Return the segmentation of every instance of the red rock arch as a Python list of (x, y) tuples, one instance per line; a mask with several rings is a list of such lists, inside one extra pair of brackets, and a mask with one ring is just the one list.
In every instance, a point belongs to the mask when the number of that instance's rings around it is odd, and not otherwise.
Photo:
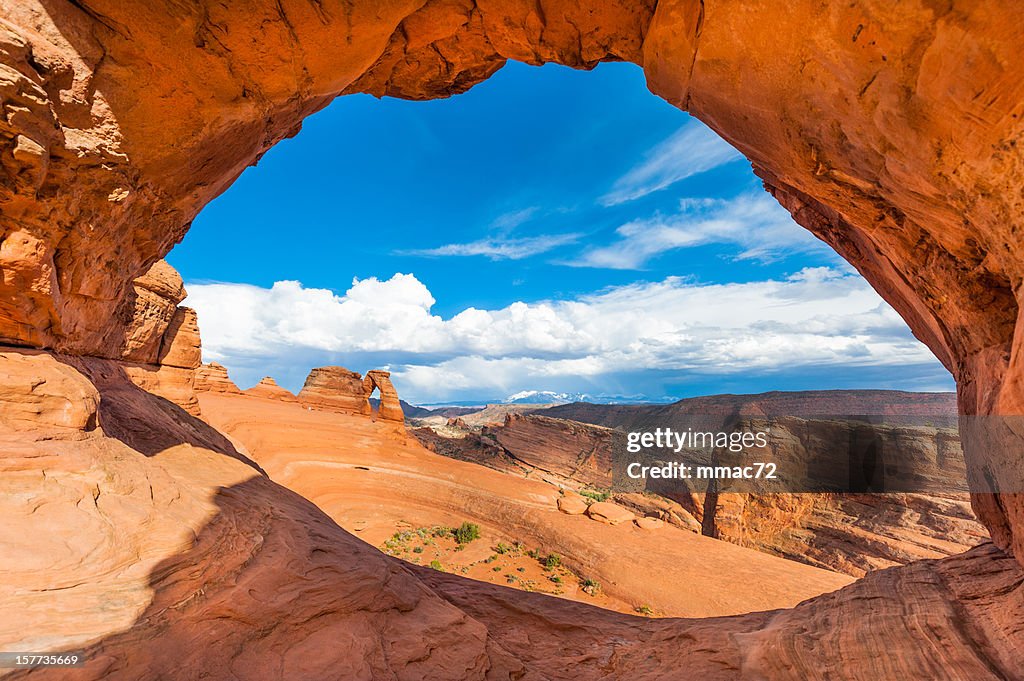
[[(825, 4), (810, 0), (752, 3), (741, 0), (605, 0), (590, 4), (561, 0), (249, 1), (206, 3), (32, 0), (4, 0), (0, 33), (0, 147), (0, 342), (96, 356), (118, 356), (131, 315), (131, 283), (180, 240), (196, 213), (274, 143), (297, 132), (303, 118), (342, 94), (358, 92), (424, 99), (459, 93), (494, 73), (508, 59), (589, 68), (604, 60), (629, 60), (644, 67), (651, 91), (700, 118), (747, 155), (768, 189), (804, 226), (829, 243), (874, 285), (957, 378), (962, 413), (1019, 414), (1024, 406), (1024, 375), (1019, 307), (1023, 269), (1024, 162), (1017, 146), (1024, 137), (1024, 81), (1016, 70), (1024, 60), (1017, 8), (1012, 3), (854, 2)], [(1024, 554), (1024, 497), (1005, 495), (976, 498), (977, 509), (999, 545)], [(999, 450), (968, 450), (969, 465), (1014, 486), (1022, 473)]]
[(372, 395), (375, 388), (379, 391), (379, 405), (376, 411), (377, 417), (382, 420), (404, 422), (404, 415), (398, 395), (391, 381), (389, 372), (380, 370), (369, 370), (363, 380), (363, 391), (368, 400)]

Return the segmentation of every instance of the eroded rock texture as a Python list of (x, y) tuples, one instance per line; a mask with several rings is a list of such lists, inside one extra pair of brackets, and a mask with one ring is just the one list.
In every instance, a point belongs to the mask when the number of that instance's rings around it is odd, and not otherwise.
[(313, 369), (308, 376), (302, 389), (298, 395), (299, 401), (312, 407), (345, 413), (373, 416), (374, 411), (369, 400), (375, 389), (380, 393), (376, 417), (386, 421), (403, 422), (404, 417), (398, 394), (390, 380), (390, 372), (378, 370), (369, 370), (365, 378), (358, 373), (341, 367), (331, 366)]
[[(800, 222), (856, 266), (954, 373), (963, 414), (1020, 414), (1024, 406), (1024, 334), (1021, 329), (1024, 102), (1019, 10), (1013, 3), (687, 0), (578, 2), (495, 0), (171, 2), (0, 0), (0, 342), (65, 354), (21, 353), (1, 375), (5, 519), (2, 587), (4, 649), (90, 647), (90, 667), (53, 678), (165, 678), (193, 671), (251, 679), (338, 675), (354, 678), (666, 678), (683, 667), (702, 678), (912, 678), (1005, 679), (1020, 676), (1021, 568), (993, 548), (875, 573), (856, 585), (790, 610), (725, 619), (650, 621), (532, 601), (434, 572), (417, 577), (355, 542), (310, 505), (269, 482), (186, 411), (133, 385), (122, 367), (90, 356), (150, 364), (164, 313), (161, 276), (138, 282), (183, 235), (198, 211), (279, 139), (297, 133), (303, 118), (345, 92), (432, 99), (463, 91), (495, 72), (508, 58), (586, 68), (609, 58), (641, 63), (653, 92), (697, 115), (749, 157), (768, 189)], [(1007, 493), (975, 497), (974, 505), (998, 545), (1024, 556), (1024, 514), (1019, 447), (968, 447), (968, 476), (996, 480)], [(189, 334), (187, 313), (174, 312), (169, 323)]]
[(234, 382), (230, 379), (226, 367), (216, 362), (211, 362), (202, 365), (196, 370), (195, 389), (199, 392), (215, 392), (237, 394), (242, 392)]
[[(653, 92), (699, 117), (747, 155), (773, 195), (804, 225), (854, 264), (956, 376), (963, 414), (1018, 414), (1024, 407), (1024, 377), (1018, 300), (1024, 269), (1020, 234), (1024, 164), (1018, 146), (1024, 132), (1024, 83), (1017, 71), (1024, 55), (1016, 7), (1009, 3), (843, 3), (692, 0), (521, 3), (513, 0), (375, 2), (127, 3), (105, 0), (76, 3), (4, 0), (0, 33), (0, 88), (3, 92), (0, 263), (0, 338), (9, 343), (117, 358), (133, 304), (133, 283), (183, 235), (195, 214), (273, 143), (298, 131), (302, 119), (342, 93), (360, 92), (420, 99), (459, 93), (494, 73), (508, 59), (588, 68), (608, 58), (642, 64)], [(977, 497), (974, 504), (1000, 546), (1024, 549), (1024, 497), (1019, 493), (1023, 465), (1000, 452), (980, 447), (968, 454), (972, 475), (997, 481), (1006, 494)]]
[(293, 402), (297, 401), (296, 396), (286, 389), (278, 385), (272, 377), (264, 377), (254, 386), (243, 392), (248, 395), (287, 402)]

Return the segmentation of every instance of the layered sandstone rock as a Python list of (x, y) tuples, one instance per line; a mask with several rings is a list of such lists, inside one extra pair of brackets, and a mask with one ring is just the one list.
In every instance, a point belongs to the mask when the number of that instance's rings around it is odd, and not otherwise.
[(286, 389), (278, 385), (272, 377), (264, 377), (254, 386), (244, 391), (247, 395), (269, 399), (273, 399), (285, 402), (293, 402), (297, 401), (297, 397)]
[(612, 485), (612, 465), (611, 456), (614, 438), (621, 437), (621, 433), (606, 428), (560, 419), (512, 413), (507, 415), (502, 427), (485, 427), (482, 434), (492, 436), (495, 442), (526, 465), (559, 477), (597, 487), (606, 488)]
[[(298, 400), (308, 406), (351, 414), (358, 414), (366, 416), (374, 416), (382, 420), (403, 423), (404, 417), (398, 394), (390, 380), (390, 373), (382, 370), (372, 370), (367, 373), (365, 378), (358, 373), (341, 367), (331, 366), (313, 369), (308, 376), (302, 389), (298, 395)], [(370, 402), (370, 398), (376, 388), (380, 394), (376, 415)]]
[(226, 367), (215, 362), (211, 362), (200, 366), (196, 372), (195, 387), (196, 392), (210, 392), (236, 394), (240, 394), (241, 390), (237, 386), (229, 377)]
[(187, 294), (179, 274), (163, 260), (156, 262), (145, 275), (136, 279), (133, 284), (133, 301), (129, 309), (131, 317), (124, 329), (124, 339), (120, 355), (125, 373), (140, 387), (175, 403), (194, 415), (200, 414), (195, 391), (195, 371), (201, 364), (201, 343), (196, 312), (192, 309), (178, 305)]
[(363, 385), (363, 378), (359, 373), (335, 366), (313, 368), (298, 395), (299, 401), (310, 406), (348, 413), (370, 416), (371, 410)]

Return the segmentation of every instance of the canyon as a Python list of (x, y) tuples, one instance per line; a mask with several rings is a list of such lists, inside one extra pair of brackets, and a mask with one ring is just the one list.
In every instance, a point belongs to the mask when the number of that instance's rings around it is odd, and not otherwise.
[[(698, 608), (680, 588), (670, 618), (650, 619), (466, 579), (387, 556), (343, 529), (351, 520), (345, 476), (379, 477), (374, 490), (415, 477), (413, 461), (428, 461), (453, 479), (475, 464), (439, 457), (407, 439), (389, 377), (330, 368), (292, 401), (241, 392), (216, 365), (202, 367), (197, 319), (185, 306), (180, 278), (160, 262), (203, 208), (276, 142), (298, 133), (303, 119), (343, 93), (433, 99), (466, 91), (510, 60), (588, 68), (609, 59), (641, 65), (652, 92), (708, 124), (747, 157), (768, 191), (803, 225), (854, 266), (900, 314), (957, 380), (957, 413), (966, 417), (1015, 417), (1024, 409), (1021, 216), (1024, 212), (1024, 83), (1017, 7), (993, 3), (760, 2), (689, 0), (575, 2), (490, 0), (210, 3), (0, 0), (0, 497), (7, 523), (0, 532), (0, 606), (13, 616), (0, 625), (0, 647), (6, 650), (85, 650), (83, 669), (12, 671), (11, 678), (139, 678), (662, 679), (682, 669), (705, 678), (1019, 679), (1024, 635), (1024, 489), (1017, 431), (987, 447), (984, 421), (962, 421), (965, 478), (995, 483), (970, 501), (992, 541), (953, 555), (874, 570), (918, 555), (847, 563), (859, 581), (672, 526), (649, 530), (624, 521), (612, 526), (559, 510), (550, 485), (475, 466), (483, 522), (502, 521), (578, 539), (577, 560), (609, 565), (608, 589), (630, 578), (602, 544), (611, 532), (650, 575), (670, 562), (677, 585), (693, 586), (725, 572), (741, 587), (735, 595), (710, 591)], [(277, 430), (253, 426), (262, 404), (295, 431), (314, 418), (325, 438), (342, 422), (366, 442), (393, 441), (399, 461), (374, 472), (292, 451)], [(467, 487), (448, 482), (404, 486), (427, 522), (464, 506)], [(831, 527), (872, 512), (853, 498), (822, 524)], [(488, 486), (495, 475), (520, 498), (504, 505)], [(723, 529), (741, 539), (761, 538), (764, 528)], [(939, 551), (958, 551), (974, 535), (964, 532)], [(740, 526), (766, 509), (732, 511)], [(677, 559), (687, 542), (706, 562)], [(797, 538), (763, 547), (786, 555)], [(375, 387), (382, 396), (376, 419), (368, 399)], [(919, 508), (921, 517), (961, 510)]]

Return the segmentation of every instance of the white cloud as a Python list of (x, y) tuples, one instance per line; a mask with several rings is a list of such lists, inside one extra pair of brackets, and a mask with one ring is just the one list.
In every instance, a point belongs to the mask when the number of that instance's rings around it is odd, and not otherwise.
[(516, 260), (539, 254), (576, 241), (582, 236), (578, 233), (563, 234), (516, 238), (493, 238), (458, 244), (449, 244), (434, 248), (399, 251), (399, 254), (429, 256), (484, 256), (492, 260)]
[(650, 150), (643, 161), (617, 180), (610, 191), (600, 201), (605, 205), (614, 205), (637, 199), (670, 186), (684, 179), (713, 169), (730, 162), (742, 159), (742, 155), (711, 130), (693, 118), (679, 130)]
[(751, 371), (793, 371), (808, 367), (832, 367), (837, 371), (860, 367), (939, 366), (927, 349), (912, 337), (900, 317), (855, 273), (815, 267), (781, 280), (705, 285), (677, 277), (614, 288), (566, 301), (518, 302), (495, 311), (470, 308), (447, 320), (430, 312), (435, 299), (412, 274), (397, 274), (387, 280), (355, 280), (343, 297), (322, 289), (306, 289), (297, 282), (279, 282), (269, 289), (237, 284), (190, 284), (187, 304), (197, 308), (203, 335), (205, 360), (253, 368), (255, 379), (262, 375), (260, 361), (294, 364), (281, 369), (291, 375), (303, 375), (311, 366), (331, 362), (349, 363), (357, 371), (389, 364), (397, 385), (406, 399), (434, 402), (469, 395), (494, 397), (528, 389), (571, 389), (600, 393), (614, 377), (651, 371), (733, 375)]
[(651, 259), (669, 251), (715, 243), (737, 245), (741, 250), (736, 259), (772, 260), (780, 253), (788, 254), (827, 249), (821, 242), (794, 222), (788, 212), (766, 193), (758, 191), (743, 194), (731, 199), (682, 199), (678, 214), (634, 220), (616, 229), (618, 239), (606, 246), (592, 248), (583, 252), (577, 259), (566, 263), (570, 265), (616, 269), (642, 269)]

